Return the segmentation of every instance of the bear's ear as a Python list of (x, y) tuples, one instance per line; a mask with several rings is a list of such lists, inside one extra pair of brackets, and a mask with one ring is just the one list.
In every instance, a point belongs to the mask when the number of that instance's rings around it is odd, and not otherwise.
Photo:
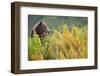
[(41, 22), (40, 20), (39, 25), (42, 25), (42, 21)]

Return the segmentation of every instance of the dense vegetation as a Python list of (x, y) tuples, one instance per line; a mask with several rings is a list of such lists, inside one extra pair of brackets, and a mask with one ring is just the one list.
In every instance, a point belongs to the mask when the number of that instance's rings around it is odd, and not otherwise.
[(52, 34), (48, 34), (46, 37), (42, 38), (41, 38), (36, 34), (35, 33), (33, 38), (30, 38), (29, 36), (28, 41), (28, 59), (31, 60), (47, 60), (54, 59), (52, 60), (57, 59), (74, 59), (83, 58), (87, 58), (88, 54), (87, 49), (88, 44), (87, 46), (87, 38), (88, 40), (87, 35), (88, 37), (87, 29), (84, 25), (83, 27), (74, 26), (70, 28), (66, 25), (62, 24), (64, 25), (61, 25), (57, 28), (59, 29), (53, 29), (53, 33)]

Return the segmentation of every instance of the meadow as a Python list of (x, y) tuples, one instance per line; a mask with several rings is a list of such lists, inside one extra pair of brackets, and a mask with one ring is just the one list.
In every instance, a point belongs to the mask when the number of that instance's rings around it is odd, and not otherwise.
[(70, 28), (65, 24), (61, 25), (59, 25), (61, 26), (57, 28), (59, 29), (55, 29), (54, 27), (53, 32), (52, 34), (48, 34), (48, 35), (41, 39), (37, 34), (36, 35), (35, 33), (33, 38), (29, 37), (28, 38), (28, 59), (31, 60), (50, 60), (65, 59), (78, 59), (87, 58), (88, 56), (88, 50), (87, 52), (88, 45), (87, 40), (88, 42), (88, 31), (86, 27), (85, 26), (81, 27), (80, 27), (73, 25), (74, 26)]

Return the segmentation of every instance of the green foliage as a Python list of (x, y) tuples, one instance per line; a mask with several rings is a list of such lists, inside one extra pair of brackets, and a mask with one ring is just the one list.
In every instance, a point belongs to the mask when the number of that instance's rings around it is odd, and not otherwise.
[(70, 29), (66, 26), (68, 25), (62, 25), (62, 27), (61, 27), (57, 30), (58, 29), (54, 29), (53, 33), (49, 35), (49, 34), (45, 37), (40, 39), (38, 36), (39, 35), (34, 34), (34, 37), (33, 38), (29, 38), (28, 43), (28, 48), (29, 60), (41, 60), (45, 59), (43, 60), (58, 59), (74, 59), (83, 58), (87, 58), (88, 54), (87, 49), (87, 40), (88, 42), (87, 38), (88, 40), (87, 36), (88, 32), (87, 34), (87, 28), (83, 27), (80, 27), (80, 28), (76, 26), (74, 26)]
[(34, 58), (32, 58), (33, 56), (34, 55), (38, 56), (41, 55), (42, 50), (42, 46), (40, 38), (39, 39), (38, 35), (34, 34), (34, 37), (33, 38), (29, 38), (28, 41), (28, 50), (29, 58), (30, 60)]

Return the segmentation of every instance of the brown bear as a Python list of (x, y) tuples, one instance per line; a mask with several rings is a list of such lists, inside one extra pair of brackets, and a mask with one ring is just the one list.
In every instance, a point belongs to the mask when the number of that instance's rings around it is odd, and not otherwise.
[(34, 33), (38, 34), (39, 37), (42, 38), (40, 37), (45, 37), (49, 32), (50, 34), (50, 29), (49, 29), (47, 24), (42, 21), (39, 21), (39, 22), (35, 24), (32, 28), (31, 37), (33, 37)]

